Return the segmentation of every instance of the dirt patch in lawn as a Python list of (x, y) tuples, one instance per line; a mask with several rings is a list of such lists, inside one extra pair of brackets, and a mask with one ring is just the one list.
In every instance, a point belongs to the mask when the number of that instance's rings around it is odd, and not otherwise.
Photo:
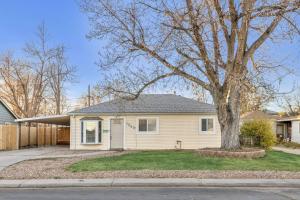
[[(0, 172), (0, 179), (55, 179), (82, 178), (217, 178), (232, 178), (263, 179), (300, 179), (300, 172), (278, 171), (226, 171), (220, 170), (216, 171), (200, 170), (135, 170), (113, 171), (82, 172), (70, 172), (65, 169), (72, 164), (82, 160), (87, 159), (87, 157), (77, 157), (75, 158), (56, 158), (24, 161), (6, 168)], [(119, 152), (115, 153), (102, 155), (103, 156), (115, 156), (124, 154), (129, 152)], [(100, 157), (99, 155), (97, 156), (91, 156), (88, 158)]]
[(102, 155), (97, 155), (83, 156), (64, 158), (48, 158), (29, 160), (23, 161), (8, 167), (0, 171), (0, 179), (33, 179), (54, 178), (52, 179), (59, 178), (73, 178), (72, 173), (65, 169), (70, 165), (80, 161), (92, 158), (104, 157), (117, 156), (129, 153), (130, 152), (116, 152), (106, 153)]

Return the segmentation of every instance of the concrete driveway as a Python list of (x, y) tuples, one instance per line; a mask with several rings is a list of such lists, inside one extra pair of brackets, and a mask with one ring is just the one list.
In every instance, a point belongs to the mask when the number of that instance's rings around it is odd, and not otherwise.
[(110, 151), (75, 151), (69, 150), (69, 146), (52, 146), (48, 147), (44, 147), (34, 148), (25, 149), (10, 151), (0, 151), (0, 171), (9, 166), (25, 160), (37, 159), (50, 158), (74, 157), (81, 156), (101, 155), (109, 152)]

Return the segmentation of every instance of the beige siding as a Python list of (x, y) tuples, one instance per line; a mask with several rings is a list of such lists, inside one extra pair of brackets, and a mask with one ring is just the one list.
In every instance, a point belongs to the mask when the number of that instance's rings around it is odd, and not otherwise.
[(94, 145), (92, 144), (81, 144), (81, 123), (80, 119), (86, 116), (77, 116), (75, 117), (71, 116), (70, 121), (70, 133), (71, 131), (70, 139), (71, 137), (70, 144), (70, 149), (91, 150), (108, 150), (109, 148), (109, 136), (110, 122), (109, 117), (100, 117), (103, 119), (102, 130), (102, 142), (103, 143)]
[(300, 121), (292, 121), (292, 139), (291, 137), (292, 142), (300, 143)]
[[(221, 141), (220, 127), (219, 126), (216, 115), (209, 116), (189, 115), (164, 115), (150, 116), (158, 118), (159, 130), (157, 134), (137, 134), (137, 119), (141, 117), (148, 117), (144, 115), (142, 116), (124, 116), (125, 130), (124, 149), (176, 149), (176, 141), (181, 141), (183, 149), (195, 149), (209, 147), (220, 147)], [(80, 145), (80, 120), (83, 116), (78, 116), (74, 118), (71, 116), (71, 149), (94, 149), (105, 150), (109, 149), (109, 139), (110, 119), (111, 117), (106, 117), (100, 116), (103, 120), (103, 129), (108, 131), (103, 131), (103, 139), (101, 145)], [(201, 117), (207, 117), (214, 118), (214, 132), (205, 134), (199, 131), (199, 122)]]

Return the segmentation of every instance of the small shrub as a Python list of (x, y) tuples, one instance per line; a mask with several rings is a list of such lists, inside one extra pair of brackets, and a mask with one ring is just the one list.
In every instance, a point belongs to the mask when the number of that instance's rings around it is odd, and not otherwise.
[(241, 130), (241, 135), (243, 136), (254, 137), (258, 137), (259, 139), (259, 145), (264, 148), (266, 149), (270, 149), (276, 142), (276, 138), (273, 132), (272, 127), (270, 122), (266, 120), (254, 120), (252, 121), (246, 122), (242, 125)]

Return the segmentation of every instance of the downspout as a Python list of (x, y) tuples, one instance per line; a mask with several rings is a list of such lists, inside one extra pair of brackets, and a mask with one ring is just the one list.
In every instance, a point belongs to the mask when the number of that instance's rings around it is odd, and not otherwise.
[(138, 121), (136, 116), (135, 118), (135, 123), (136, 121), (135, 128), (136, 126), (135, 133), (135, 144), (136, 148), (134, 149), (137, 149), (138, 143), (137, 139), (138, 141), (138, 134), (137, 133), (138, 129), (137, 131), (139, 124), (138, 126)]

